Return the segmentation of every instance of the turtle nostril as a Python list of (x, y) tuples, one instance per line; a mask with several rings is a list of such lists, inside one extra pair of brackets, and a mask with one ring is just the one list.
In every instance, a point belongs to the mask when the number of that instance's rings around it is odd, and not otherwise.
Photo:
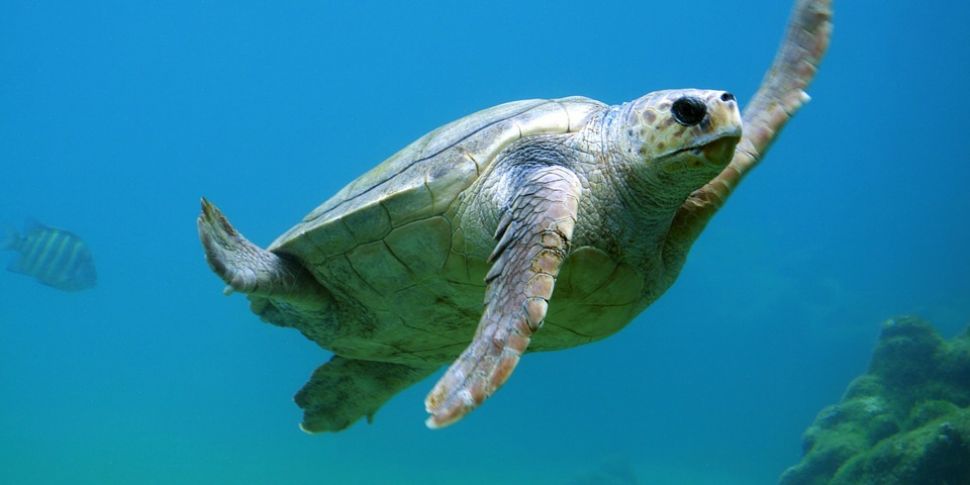
[(706, 107), (703, 101), (695, 97), (689, 96), (685, 96), (675, 101), (671, 107), (671, 111), (676, 121), (681, 124), (687, 126), (692, 126), (701, 122), (706, 115)]
[(732, 93), (726, 92), (721, 95), (720, 99), (725, 102), (732, 101), (736, 99), (734, 95)]

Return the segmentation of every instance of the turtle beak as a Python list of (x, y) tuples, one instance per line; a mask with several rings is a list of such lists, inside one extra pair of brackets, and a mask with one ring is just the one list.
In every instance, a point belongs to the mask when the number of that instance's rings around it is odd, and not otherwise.
[(716, 165), (726, 165), (733, 157), (735, 149), (741, 138), (739, 129), (737, 135), (732, 134), (717, 139), (700, 147), (704, 157), (710, 162)]
[(696, 155), (703, 155), (711, 160), (717, 160), (723, 156), (733, 156), (733, 152), (737, 144), (741, 138), (741, 131), (740, 126), (729, 130), (725, 133), (718, 133), (700, 138), (697, 143), (690, 146), (670, 151), (661, 155), (656, 159), (660, 160), (670, 158), (680, 154), (691, 152)]

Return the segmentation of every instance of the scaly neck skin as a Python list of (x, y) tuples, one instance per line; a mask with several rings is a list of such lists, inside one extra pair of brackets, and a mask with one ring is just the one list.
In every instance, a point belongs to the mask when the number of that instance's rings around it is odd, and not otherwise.
[(640, 147), (627, 133), (629, 111), (625, 105), (611, 107), (593, 116), (575, 139), (578, 149), (591, 153), (596, 162), (594, 169), (602, 174), (602, 184), (590, 184), (590, 198), (597, 202), (588, 206), (598, 212), (600, 223), (613, 237), (622, 257), (637, 266), (648, 264), (646, 260), (658, 256), (674, 215), (695, 187), (691, 184), (672, 176), (681, 174), (664, 174), (654, 166), (637, 158)]
[(653, 221), (669, 220), (691, 192), (707, 181), (691, 180), (696, 178), (683, 173), (665, 173), (656, 162), (643, 160), (641, 154), (642, 142), (631, 135), (632, 120), (636, 115), (631, 112), (631, 103), (626, 103), (618, 106), (612, 106), (602, 112), (598, 119), (591, 120), (586, 128), (589, 132), (586, 136), (592, 146), (598, 146), (602, 152), (601, 157), (610, 176), (613, 187), (621, 197), (621, 201), (625, 207), (639, 219)]

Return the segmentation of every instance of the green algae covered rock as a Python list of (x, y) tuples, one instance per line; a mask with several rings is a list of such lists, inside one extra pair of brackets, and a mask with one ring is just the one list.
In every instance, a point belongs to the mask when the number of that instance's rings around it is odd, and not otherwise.
[(970, 330), (949, 342), (943, 340), (928, 323), (914, 317), (900, 317), (886, 322), (867, 373), (855, 379), (849, 386), (840, 403), (824, 408), (803, 436), (803, 461), (785, 471), (780, 480), (781, 485), (861, 484), (970, 484)]

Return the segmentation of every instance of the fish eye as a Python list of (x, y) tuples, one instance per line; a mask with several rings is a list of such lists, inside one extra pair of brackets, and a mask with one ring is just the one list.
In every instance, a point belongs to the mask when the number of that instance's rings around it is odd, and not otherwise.
[(706, 115), (706, 107), (703, 101), (695, 97), (689, 96), (684, 96), (674, 102), (672, 106), (671, 111), (676, 121), (680, 124), (686, 126), (692, 126), (701, 122)]

